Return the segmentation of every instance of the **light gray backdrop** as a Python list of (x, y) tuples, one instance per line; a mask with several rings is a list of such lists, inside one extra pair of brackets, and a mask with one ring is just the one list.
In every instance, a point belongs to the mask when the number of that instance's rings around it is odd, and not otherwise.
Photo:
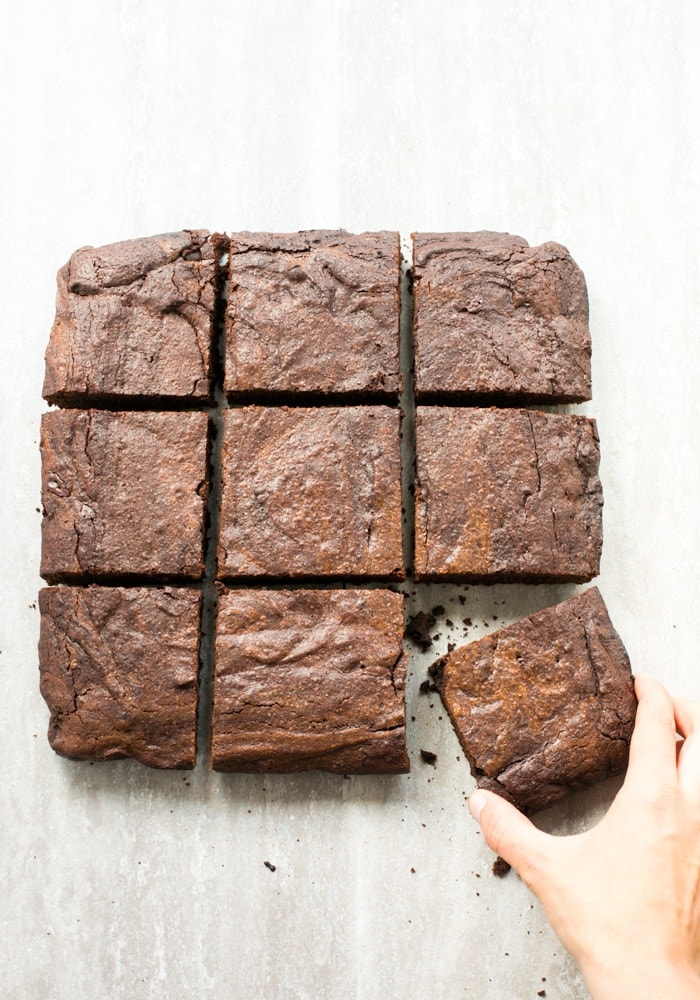
[[(408, 694), (413, 774), (401, 779), (270, 778), (153, 773), (126, 762), (102, 767), (72, 764), (55, 757), (45, 741), (48, 714), (38, 691), (39, 426), (44, 349), (52, 318), (56, 271), (75, 247), (187, 227), (284, 230), (325, 227), (449, 230), (491, 228), (567, 245), (589, 280), (595, 400), (579, 410), (599, 419), (606, 507), (602, 591), (637, 668), (654, 672), (677, 692), (698, 697), (699, 424), (699, 7), (694, 1), (466, 2), (443, 0), (251, 0), (114, 0), (110, 3), (25, 0), (0, 14), (2, 274), (0, 636), (0, 994), (9, 1000), (159, 998), (484, 1000), (585, 997), (578, 975), (525, 888), (513, 874), (501, 882), (489, 876), (491, 858), (464, 806), (472, 781), (439, 705), (417, 695), (427, 657), (414, 656)], [(465, 613), (494, 626), (557, 599), (551, 588), (480, 588), (468, 592)], [(545, 821), (560, 833), (594, 822), (615, 790), (610, 786), (555, 810)], [(419, 747), (438, 751), (437, 769), (420, 764)]]

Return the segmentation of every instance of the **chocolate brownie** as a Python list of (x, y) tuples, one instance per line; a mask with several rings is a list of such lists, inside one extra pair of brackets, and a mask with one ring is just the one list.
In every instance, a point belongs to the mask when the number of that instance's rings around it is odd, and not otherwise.
[(230, 282), (226, 321), (227, 338), (225, 390), (229, 393), (282, 394), (299, 393), (397, 396), (401, 385), (399, 370), (399, 294), (400, 258), (398, 233), (383, 232), (352, 235), (343, 231), (310, 231), (291, 234), (241, 233), (232, 236), (230, 248)]
[(215, 770), (292, 772), (315, 769), (343, 773), (401, 773), (410, 770), (405, 741), (405, 660), (402, 641), (404, 621), (402, 595), (382, 590), (237, 590), (221, 593), (218, 609), (212, 731), (212, 763)]
[(39, 648), (41, 692), (51, 711), (49, 741), (55, 752), (75, 760), (104, 761), (128, 756), (156, 768), (191, 768), (195, 765), (200, 594), (190, 589), (152, 589), (90, 586), (45, 588), (39, 592), (41, 619)]
[(591, 396), (590, 356), (591, 352), (586, 284), (582, 273), (564, 247), (552, 242), (531, 248), (523, 238), (501, 233), (480, 232), (476, 233), (427, 233), (414, 235), (414, 327), (416, 395), (419, 400), (457, 396), (497, 396), (524, 401), (566, 402), (588, 400)]
[(204, 511), (207, 491), (206, 476), (207, 415), (203, 413), (114, 412), (91, 410), (61, 410), (43, 414), (41, 428), (43, 518), (41, 575), (50, 582), (138, 575), (195, 579), (203, 575)]
[(217, 265), (221, 238), (203, 230), (180, 232), (122, 242), (98, 248), (86, 247), (75, 252), (59, 272), (56, 315), (46, 355), (46, 370), (43, 395), (51, 403), (65, 406), (172, 400), (200, 404), (210, 398), (210, 365)]
[(431, 667), (431, 672), (479, 786), (501, 794), (522, 809), (538, 810), (571, 793), (625, 770), (636, 707), (628, 654), (611, 623), (599, 590), (594, 588), (453, 651)]
[(479, 581), (585, 581), (598, 574), (602, 543), (602, 490), (598, 475), (599, 449), (595, 422), (582, 416), (545, 413), (520, 409), (419, 407), (417, 413), (417, 463), (415, 553), (415, 579), (453, 579)]
[(366, 577), (399, 579), (403, 576), (399, 434), (399, 411), (383, 405), (335, 408), (246, 407), (225, 411), (222, 468), (223, 489), (218, 564), (219, 578), (257, 578)]

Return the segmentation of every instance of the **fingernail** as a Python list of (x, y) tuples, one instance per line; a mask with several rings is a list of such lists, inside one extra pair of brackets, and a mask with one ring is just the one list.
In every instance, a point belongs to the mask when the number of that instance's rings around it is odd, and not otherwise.
[(468, 798), (468, 805), (470, 812), (474, 819), (478, 821), (481, 813), (486, 803), (487, 798), (483, 791), (477, 790)]

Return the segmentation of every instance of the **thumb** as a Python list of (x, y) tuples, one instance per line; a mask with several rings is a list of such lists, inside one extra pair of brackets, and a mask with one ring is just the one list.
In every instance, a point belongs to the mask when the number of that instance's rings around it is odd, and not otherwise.
[(480, 823), (487, 845), (512, 866), (532, 889), (551, 854), (551, 837), (539, 830), (509, 802), (495, 793), (478, 788), (470, 797), (468, 803), (471, 814)]

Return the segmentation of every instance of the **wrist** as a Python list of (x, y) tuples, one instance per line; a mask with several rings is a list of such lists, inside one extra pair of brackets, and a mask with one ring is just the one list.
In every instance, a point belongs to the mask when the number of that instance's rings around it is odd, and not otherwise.
[(655, 961), (644, 955), (639, 956), (631, 954), (622, 962), (612, 967), (581, 964), (581, 969), (584, 980), (593, 1000), (670, 1000), (700, 1000), (700, 977), (690, 963), (684, 960), (660, 959)]

